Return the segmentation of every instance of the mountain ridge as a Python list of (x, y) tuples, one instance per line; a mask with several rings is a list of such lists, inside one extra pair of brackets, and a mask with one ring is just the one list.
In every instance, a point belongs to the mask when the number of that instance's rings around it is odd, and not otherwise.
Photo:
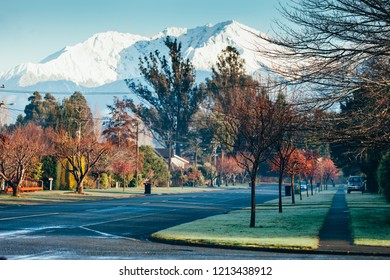
[(153, 36), (147, 37), (140, 35), (114, 31), (96, 33), (84, 41), (71, 46), (67, 46), (47, 56), (38, 63), (24, 63), (16, 66), (0, 74), (0, 86), (4, 84), (5, 88), (0, 88), (0, 100), (5, 104), (12, 104), (9, 109), (4, 111), (8, 119), (15, 121), (19, 113), (24, 111), (25, 106), (29, 103), (28, 99), (35, 90), (43, 94), (50, 92), (60, 101), (76, 91), (82, 92), (91, 108), (96, 108), (100, 111), (99, 115), (106, 116), (110, 113), (106, 106), (112, 104), (114, 96), (121, 97), (125, 96), (137, 99), (129, 90), (123, 79), (141, 79), (139, 72), (139, 58), (157, 50), (163, 55), (169, 55), (163, 40), (168, 36), (175, 38), (182, 44), (182, 50), (183, 58), (192, 60), (196, 73), (196, 83), (204, 82), (206, 78), (211, 76), (211, 68), (215, 65), (218, 56), (228, 45), (236, 48), (244, 60), (247, 73), (254, 75), (262, 69), (272, 68), (273, 61), (269, 61), (257, 51), (258, 47), (268, 43), (257, 36), (260, 32), (233, 20), (229, 20), (215, 24), (209, 24), (192, 28), (170, 27)]
[(139, 78), (138, 68), (139, 58), (157, 49), (164, 55), (166, 51), (164, 44), (164, 38), (168, 36), (177, 38), (182, 44), (183, 56), (191, 60), (197, 71), (210, 72), (212, 67), (215, 63), (218, 55), (228, 44), (236, 47), (246, 62), (247, 73), (252, 73), (258, 70), (264, 65), (271, 63), (255, 52), (256, 44), (267, 44), (257, 36), (260, 32), (233, 20), (213, 24), (209, 24), (192, 28), (169, 27), (154, 36), (146, 37), (141, 35), (111, 31), (96, 33), (83, 42), (71, 46), (67, 46), (43, 59), (40, 63), (24, 63), (16, 66), (0, 75), (0, 84), (4, 84), (9, 88), (30, 88), (38, 85), (43, 86), (45, 82), (52, 83), (52, 88), (57, 81), (59, 90), (68, 88), (60, 85), (65, 81), (72, 83), (81, 89), (93, 89), (128, 78)]

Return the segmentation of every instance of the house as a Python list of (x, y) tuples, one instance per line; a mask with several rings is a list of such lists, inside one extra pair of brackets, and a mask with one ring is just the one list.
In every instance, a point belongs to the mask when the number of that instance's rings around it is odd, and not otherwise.
[[(190, 163), (189, 161), (183, 158), (176, 155), (171, 156), (171, 160), (172, 168), (177, 168), (182, 170), (187, 168)], [(168, 165), (169, 157), (169, 149), (163, 148), (155, 148), (156, 153), (164, 159), (164, 160)]]

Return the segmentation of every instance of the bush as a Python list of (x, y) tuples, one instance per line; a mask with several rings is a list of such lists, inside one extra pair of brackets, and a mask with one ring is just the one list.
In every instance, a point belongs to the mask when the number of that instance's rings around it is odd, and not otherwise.
[(377, 181), (378, 179), (380, 194), (381, 192), (390, 203), (390, 152), (389, 150), (382, 158), (378, 167), (377, 172)]
[(98, 183), (100, 183), (102, 188), (107, 189), (109, 185), (109, 179), (107, 173), (102, 173), (100, 178), (100, 182)]

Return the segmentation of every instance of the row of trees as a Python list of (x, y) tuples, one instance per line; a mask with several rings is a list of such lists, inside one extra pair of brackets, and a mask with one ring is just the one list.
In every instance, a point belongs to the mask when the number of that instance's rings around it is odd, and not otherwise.
[[(195, 71), (190, 61), (183, 58), (180, 43), (168, 37), (164, 43), (168, 50), (166, 56), (157, 51), (140, 59), (140, 72), (145, 81), (126, 80), (128, 87), (142, 102), (138, 103), (131, 99), (117, 100), (112, 108), (112, 120), (106, 129), (105, 141), (97, 140), (99, 144), (108, 143), (126, 151), (117, 153), (128, 158), (137, 153), (137, 149), (126, 155), (133, 143), (131, 131), (138, 128), (141, 122), (168, 151), (171, 159), (174, 149), (177, 155), (185, 156), (190, 147), (196, 147), (195, 158), (196, 163), (198, 147), (205, 147), (209, 154), (216, 153), (216, 142), (226, 154), (226, 158), (233, 158), (238, 165), (249, 176), (251, 188), (251, 211), (250, 226), (255, 227), (256, 201), (256, 183), (260, 167), (266, 162), (272, 162), (273, 167), (279, 174), (279, 211), (282, 212), (282, 180), (285, 174), (297, 174), (303, 160), (307, 162), (306, 174), (310, 174), (317, 160), (314, 152), (320, 145), (330, 145), (331, 154), (344, 167), (350, 167), (352, 161), (342, 162), (350, 158), (361, 161), (360, 171), (364, 171), (363, 164), (370, 166), (368, 159), (378, 157), (377, 166), (383, 153), (388, 150), (389, 136), (389, 74), (388, 23), (389, 6), (388, 1), (342, 0), (297, 0), (293, 6), (282, 10), (287, 19), (298, 26), (286, 25), (282, 36), (263, 38), (280, 47), (269, 50), (259, 50), (270, 57), (287, 58), (289, 62), (274, 68), (279, 76), (285, 77), (282, 82), (270, 78), (254, 77), (245, 74), (244, 63), (237, 49), (228, 46), (219, 56), (210, 78), (200, 85), (195, 85)], [(56, 124), (55, 132), (66, 123), (75, 144), (81, 142), (82, 129), (92, 122), (88, 119), (79, 118), (70, 122), (48, 113), (46, 121), (39, 124), (44, 127), (48, 124)], [(382, 171), (387, 161), (383, 157), (379, 168), (367, 173), (370, 190), (375, 190), (376, 173), (387, 174)], [(334, 173), (317, 168), (325, 180)], [(198, 165), (187, 175), (194, 178), (198, 176)], [(80, 108), (70, 110), (66, 116), (83, 112)], [(75, 158), (82, 153), (78, 150), (67, 161)], [(336, 104), (341, 110), (332, 110)], [(168, 165), (171, 174), (171, 165), (170, 159)], [(350, 168), (349, 173), (357, 172)], [(83, 167), (78, 172), (82, 175)]]
[[(0, 132), (0, 181), (13, 188), (13, 195), (18, 196), (23, 183), (26, 179), (47, 181), (51, 177), (55, 177), (55, 185), (59, 187), (72, 188), (72, 183), (78, 193), (82, 193), (85, 181), (89, 178), (93, 178), (97, 183), (109, 174), (116, 176), (120, 180), (128, 183), (131, 179), (135, 185), (140, 183), (144, 179), (151, 180), (155, 183), (167, 181), (168, 173), (163, 161), (153, 153), (149, 146), (138, 146), (134, 137), (136, 130), (125, 136), (115, 133), (115, 124), (111, 123), (102, 130), (101, 120), (93, 118), (84, 96), (77, 91), (69, 98), (65, 98), (60, 105), (51, 94), (46, 94), (44, 98), (36, 91), (29, 99), (30, 103), (25, 107), (25, 116), (19, 116), (16, 123), (8, 127), (3, 127)], [(130, 129), (136, 127), (137, 123), (132, 122)], [(134, 172), (139, 169), (139, 174)], [(67, 186), (59, 186), (64, 183)]]
[[(255, 210), (255, 188), (260, 165), (270, 160), (280, 175), (279, 189), (280, 197), (280, 212), (282, 212), (281, 199), (283, 176), (288, 173), (307, 177), (306, 173), (301, 171), (303, 164), (297, 161), (298, 149), (308, 145), (305, 136), (308, 126), (307, 116), (294, 102), (293, 94), (287, 95), (286, 89), (279, 87), (270, 79), (263, 82), (254, 79), (245, 73), (244, 62), (235, 48), (227, 47), (219, 56), (210, 79), (200, 86), (194, 85), (195, 75), (192, 64), (188, 60), (184, 61), (181, 55), (181, 44), (167, 37), (165, 44), (169, 51), (169, 60), (157, 51), (140, 60), (140, 69), (148, 85), (127, 81), (130, 89), (145, 102), (137, 104), (130, 99), (115, 98), (113, 106), (109, 106), (111, 118), (104, 126), (103, 131), (98, 119), (94, 118), (82, 94), (77, 92), (59, 104), (51, 94), (46, 94), (44, 98), (36, 91), (29, 99), (30, 103), (26, 107), (24, 117), (20, 116), (15, 125), (3, 133), (4, 139), (11, 139), (16, 131), (26, 131), (34, 125), (33, 130), (42, 130), (41, 140), (34, 140), (42, 150), (34, 152), (34, 160), (30, 160), (31, 164), (38, 164), (43, 156), (51, 158), (74, 177), (77, 192), (83, 192), (83, 184), (88, 175), (94, 173), (96, 179), (111, 170), (129, 180), (134, 179), (137, 186), (140, 178), (168, 183), (171, 178), (155, 170), (165, 168), (155, 162), (149, 164), (155, 168), (145, 171), (148, 160), (140, 160), (137, 137), (141, 123), (154, 134), (156, 139), (168, 147), (171, 153), (173, 147), (180, 156), (195, 142), (197, 146), (207, 147), (209, 154), (215, 153), (216, 142), (226, 156), (224, 161), (212, 164), (211, 156), (209, 162), (210, 170), (205, 166), (203, 174), (210, 173), (211, 183), (215, 177), (225, 178), (245, 174), (249, 176), (252, 192), (252, 211), (251, 226), (254, 226)], [(14, 187), (14, 194), (17, 195), (24, 175), (16, 176), (17, 172), (8, 173), (4, 170), (1, 177)], [(199, 169), (196, 164), (192, 171), (187, 172), (187, 176), (194, 179), (199, 177)], [(29, 167), (23, 167), (24, 174), (33, 170)], [(143, 150), (143, 155), (152, 153), (148, 150)], [(4, 160), (4, 166), (10, 166), (9, 161)], [(144, 176), (140, 177), (137, 171), (142, 171)]]
[(127, 107), (139, 117), (142, 121), (171, 152), (173, 147), (180, 156), (189, 145), (210, 145), (209, 154), (215, 153), (216, 143), (221, 146), (221, 150), (226, 152), (227, 158), (233, 158), (238, 166), (248, 174), (251, 188), (251, 227), (255, 226), (256, 197), (255, 193), (258, 174), (261, 164), (271, 160), (277, 167), (280, 175), (279, 190), (279, 211), (282, 212), (282, 179), (288, 170), (294, 169), (291, 163), (299, 148), (306, 148), (310, 144), (306, 136), (308, 131), (313, 130), (315, 118), (314, 114), (308, 114), (304, 107), (295, 102), (295, 92), (289, 92), (270, 78), (261, 81), (245, 73), (244, 62), (236, 48), (229, 46), (219, 55), (215, 66), (212, 70), (212, 76), (199, 86), (194, 85), (195, 75), (193, 67), (189, 60), (183, 60), (181, 53), (181, 44), (168, 37), (165, 42), (169, 59), (158, 51), (140, 59), (141, 73), (146, 83), (130, 80), (126, 80), (130, 89), (143, 103), (137, 104), (131, 99), (124, 100)]
[[(378, 169), (379, 163), (385, 161), (390, 145), (390, 49), (389, 45), (390, 23), (390, 3), (386, 0), (292, 0), (280, 8), (285, 21), (277, 23), (281, 30), (274, 36), (261, 36), (274, 45), (273, 49), (259, 49), (263, 54), (275, 59), (273, 71), (287, 79), (290, 84), (299, 85), (306, 94), (305, 102), (310, 108), (323, 112), (317, 116), (322, 118), (316, 129), (321, 141), (330, 143), (332, 155), (347, 175), (362, 172), (367, 176), (367, 186), (370, 191), (388, 193), (386, 184), (378, 184), (377, 177), (383, 177), (383, 169)], [(339, 112), (328, 112), (328, 108), (336, 109), (340, 108)], [(276, 61), (288, 61), (290, 62), (277, 65)]]

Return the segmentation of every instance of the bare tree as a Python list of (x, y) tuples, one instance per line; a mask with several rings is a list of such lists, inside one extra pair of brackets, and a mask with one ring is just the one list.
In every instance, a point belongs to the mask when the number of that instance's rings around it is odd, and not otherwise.
[(113, 157), (110, 154), (112, 145), (108, 142), (100, 142), (97, 136), (91, 135), (86, 136), (82, 135), (75, 137), (71, 136), (68, 132), (62, 130), (54, 133), (51, 137), (54, 149), (54, 155), (60, 159), (67, 159), (64, 161), (60, 161), (64, 168), (72, 174), (77, 184), (77, 188), (76, 191), (81, 194), (83, 191), (83, 184), (86, 177), (98, 163), (108, 157)]
[(26, 175), (33, 170), (36, 165), (40, 160), (42, 156), (49, 152), (48, 146), (45, 140), (45, 134), (42, 128), (32, 123), (29, 123), (24, 126), (17, 127), (14, 131), (3, 131), (0, 135), (0, 177), (8, 183), (13, 188), (13, 196), (19, 196), (21, 191), (21, 187)]
[[(373, 58), (387, 58), (390, 54), (389, 38), (390, 26), (390, 3), (386, 0), (291, 0), (289, 5), (281, 7), (281, 13), (289, 22), (285, 24), (278, 24), (281, 29), (277, 37), (265, 39), (281, 47), (267, 51), (272, 55), (279, 55), (297, 63), (303, 59), (303, 63), (299, 63), (300, 68), (296, 68), (292, 75), (281, 72), (291, 78), (297, 78), (301, 81), (310, 81), (322, 84), (328, 84), (333, 86), (335, 82), (340, 82), (344, 86), (356, 82), (360, 72), (359, 67)], [(350, 81), (345, 80), (347, 74), (355, 78)], [(389, 85), (388, 78), (383, 80), (383, 85)], [(287, 67), (281, 67), (280, 70), (287, 70)], [(376, 79), (371, 82), (379, 83)], [(297, 65), (292, 65), (290, 70)]]
[(276, 120), (274, 129), (278, 131), (279, 135), (275, 140), (275, 144), (273, 152), (269, 158), (271, 164), (271, 168), (279, 173), (278, 183), (279, 195), (278, 209), (279, 213), (283, 213), (282, 206), (282, 184), (283, 178), (288, 168), (294, 153), (300, 144), (302, 144), (303, 132), (306, 125), (306, 122), (302, 116), (298, 106), (295, 105), (293, 101), (293, 96), (290, 96), (290, 102), (286, 102), (286, 94), (280, 91), (275, 103), (275, 115), (274, 117)]
[[(266, 50), (260, 50), (274, 59), (274, 71), (285, 78), (291, 83), (298, 83), (306, 85), (306, 104), (312, 107), (326, 109), (339, 102), (343, 103), (349, 99), (364, 98), (373, 102), (359, 108), (351, 115), (329, 115), (321, 122), (325, 125), (318, 127), (325, 133), (322, 140), (357, 143), (362, 147), (387, 147), (390, 142), (389, 118), (390, 110), (390, 2), (386, 0), (291, 0), (289, 5), (281, 7), (281, 13), (287, 19), (287, 23), (278, 23), (280, 29), (277, 36), (263, 38), (277, 46)], [(334, 123), (341, 124), (334, 127)]]
[(261, 86), (256, 82), (248, 79), (245, 86), (233, 87), (226, 91), (216, 99), (215, 111), (220, 115), (217, 119), (221, 120), (218, 134), (220, 142), (234, 155), (236, 160), (248, 173), (250, 177), (251, 193), (251, 208), (250, 227), (255, 227), (256, 207), (256, 186), (257, 174), (259, 170), (260, 163), (265, 161), (269, 157), (279, 132), (276, 128), (277, 118), (275, 102), (270, 98), (269, 87), (265, 86)]

